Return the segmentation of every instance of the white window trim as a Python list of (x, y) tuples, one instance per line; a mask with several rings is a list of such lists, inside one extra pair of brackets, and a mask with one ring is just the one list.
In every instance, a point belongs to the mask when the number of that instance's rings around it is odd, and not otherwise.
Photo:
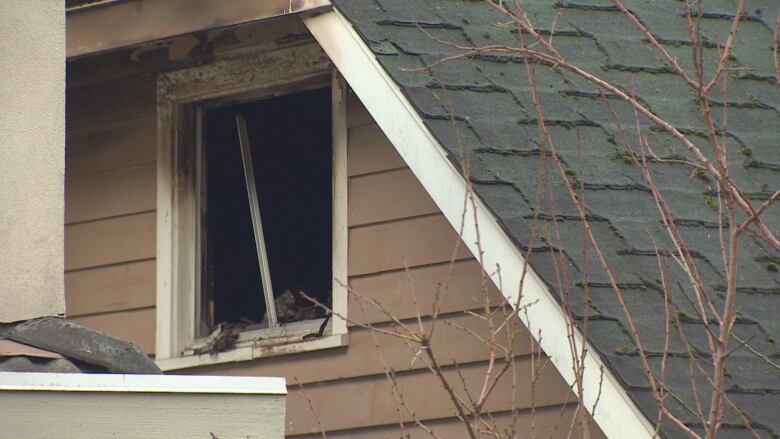
[[(346, 316), (347, 306), (347, 150), (346, 87), (319, 46), (311, 42), (266, 51), (246, 50), (207, 65), (192, 67), (161, 74), (157, 82), (158, 125), (157, 190), (156, 362), (161, 369), (169, 370), (245, 360), (269, 356), (343, 346), (347, 343), (347, 323), (341, 316)], [(319, 322), (302, 322), (294, 326), (302, 332), (256, 331), (242, 335), (234, 349), (216, 354), (184, 354), (185, 350), (195, 339), (199, 281), (198, 199), (196, 185), (195, 155), (198, 148), (191, 144), (197, 127), (184, 125), (185, 116), (190, 119), (196, 104), (204, 101), (235, 98), (246, 101), (303, 87), (309, 82), (320, 80), (331, 74), (332, 96), (333, 197), (332, 265), (333, 269), (332, 306), (335, 312), (327, 326), (325, 337), (303, 340), (302, 335), (319, 328)]]

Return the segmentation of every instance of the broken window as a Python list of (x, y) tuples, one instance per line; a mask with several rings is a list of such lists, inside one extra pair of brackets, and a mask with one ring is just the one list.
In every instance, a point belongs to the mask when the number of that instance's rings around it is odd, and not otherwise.
[[(347, 165), (346, 86), (320, 47), (313, 42), (268, 50), (244, 51), (218, 61), (163, 73), (158, 76), (157, 239), (157, 316), (156, 363), (166, 370), (337, 347), (346, 344), (347, 282)], [(332, 317), (304, 298), (304, 293), (334, 310)]]
[(331, 88), (320, 88), (271, 97), (237, 105), (203, 108), (201, 114), (201, 134), (202, 148), (198, 165), (200, 192), (200, 301), (197, 337), (206, 336), (222, 324), (238, 324), (244, 330), (272, 328), (298, 322), (325, 318), (325, 312), (303, 296), (307, 295), (327, 306), (331, 306), (332, 272), (332, 236), (333, 158), (331, 116)]

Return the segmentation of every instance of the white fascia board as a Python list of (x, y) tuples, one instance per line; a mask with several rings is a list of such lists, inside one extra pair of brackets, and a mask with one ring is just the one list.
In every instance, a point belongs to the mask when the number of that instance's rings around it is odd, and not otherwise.
[[(472, 208), (468, 205), (468, 211), (463, 215), (466, 182), (459, 171), (448, 159), (444, 149), (426, 127), (418, 114), (347, 19), (334, 10), (315, 16), (305, 17), (304, 22), (382, 130), (451, 224), (458, 230), (465, 219), (462, 239), (473, 254), (477, 254), (477, 235)], [(584, 391), (583, 402), (603, 432), (610, 438), (655, 438), (653, 426), (631, 400), (625, 390), (588, 343), (583, 376)], [(564, 312), (552, 294), (536, 273), (528, 267), (520, 305), (532, 304), (526, 320), (524, 314), (519, 315), (535, 338), (541, 333), (540, 345), (569, 385), (574, 385), (575, 379), (572, 356), (567, 339), (567, 320)], [(524, 256), (503, 230), (494, 215), (477, 199), (476, 214), (482, 248), (484, 252), (482, 265), (510, 304), (516, 303), (517, 296), (524, 265)], [(584, 338), (576, 328), (574, 336), (577, 346), (582, 346)], [(501, 284), (494, 272), (500, 266)], [(598, 404), (594, 413), (593, 406), (598, 399)]]
[(276, 395), (287, 395), (285, 378), (265, 377), (233, 377), (211, 376), (160, 375), (120, 374), (81, 374), (59, 373), (28, 373), (0, 372), (0, 391), (86, 392), (150, 393), (211, 394)]

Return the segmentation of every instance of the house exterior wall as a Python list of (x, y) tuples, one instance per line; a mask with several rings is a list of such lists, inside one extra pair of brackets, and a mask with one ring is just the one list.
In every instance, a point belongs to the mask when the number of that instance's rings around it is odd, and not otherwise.
[(0, 101), (4, 104), (0, 116), (0, 174), (4, 183), (0, 187), (0, 278), (4, 281), (0, 293), (0, 322), (9, 322), (64, 313), (63, 267), (62, 190), (64, 159), (65, 20), (64, 2), (55, 0), (31, 2), (23, 0), (3, 2), (3, 12), (0, 16), (0, 53), (4, 54), (0, 67)]
[[(154, 353), (155, 309), (155, 74), (144, 72), (106, 81), (92, 69), (93, 79), (81, 82), (75, 76), (68, 94), (68, 132), (66, 234), (67, 243), (66, 280), (68, 313), (75, 321), (137, 343), (145, 352)], [(428, 324), (437, 285), (452, 273), (440, 320), (432, 345), (443, 364), (446, 377), (458, 379), (454, 361), (475, 390), (488, 367), (488, 351), (482, 343), (459, 328), (467, 328), (479, 334), (487, 334), (486, 321), (463, 310), (481, 311), (484, 298), (479, 265), (463, 246), (454, 252), (457, 235), (357, 99), (350, 95), (348, 110), (349, 283), (353, 290), (349, 306), (349, 318), (389, 328), (388, 317), (367, 305), (362, 306), (356, 295), (379, 300), (398, 318), (415, 325), (419, 311), (424, 325)], [(318, 418), (331, 437), (380, 437), (398, 432), (398, 409), (384, 371), (386, 366), (394, 369), (405, 400), (418, 416), (449, 438), (464, 436), (448, 398), (420, 358), (400, 339), (380, 335), (375, 339), (368, 330), (351, 325), (347, 347), (179, 371), (189, 374), (264, 376), (286, 376), (289, 387), (286, 434), (293, 437), (318, 437)], [(523, 328), (515, 340), (516, 364), (514, 372), (520, 383), (513, 394), (512, 377), (507, 374), (486, 406), (499, 422), (509, 422), (513, 407), (520, 409), (520, 432), (542, 436), (567, 437), (573, 411), (574, 396), (544, 356), (532, 355), (536, 346)], [(486, 290), (492, 304), (499, 305), (503, 299), (491, 284)], [(530, 392), (532, 377), (536, 375), (535, 393)], [(419, 432), (412, 427), (407, 432), (416, 437)]]

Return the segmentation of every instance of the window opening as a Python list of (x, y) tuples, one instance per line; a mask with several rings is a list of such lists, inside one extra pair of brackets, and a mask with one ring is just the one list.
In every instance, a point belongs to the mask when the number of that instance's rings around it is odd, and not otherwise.
[(324, 88), (272, 97), (244, 104), (203, 109), (203, 148), (201, 168), (201, 299), (198, 336), (206, 336), (222, 323), (239, 324), (245, 329), (271, 328), (295, 322), (325, 318), (325, 312), (301, 296), (302, 292), (330, 306), (332, 281), (332, 168), (331, 89)]

